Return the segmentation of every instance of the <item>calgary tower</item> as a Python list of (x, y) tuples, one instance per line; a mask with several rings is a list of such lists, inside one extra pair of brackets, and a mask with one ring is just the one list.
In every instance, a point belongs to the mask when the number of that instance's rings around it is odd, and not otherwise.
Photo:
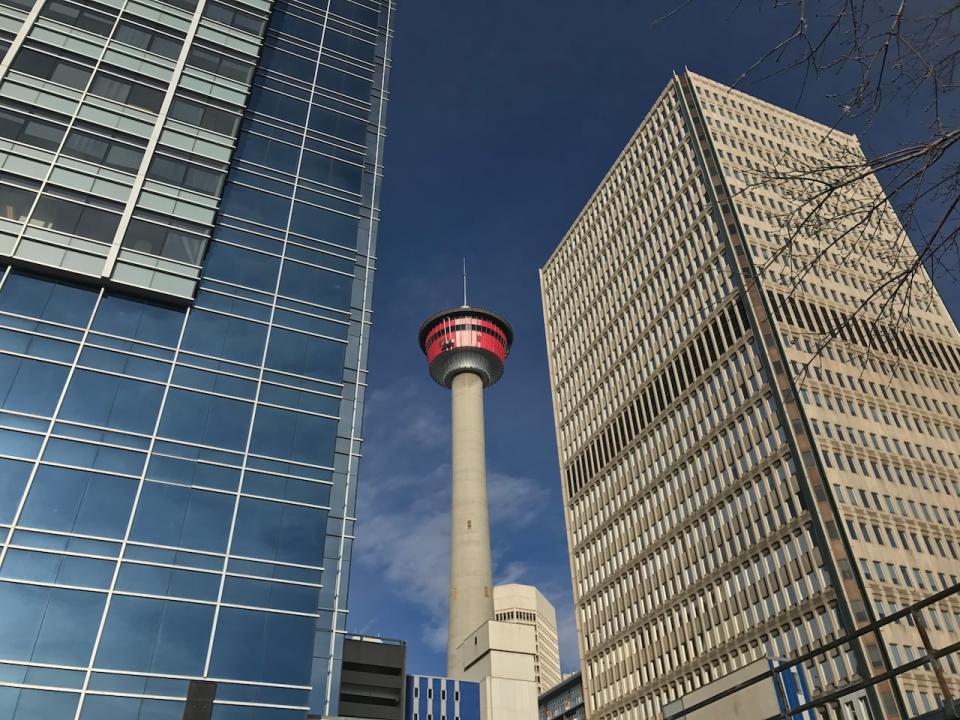
[(512, 327), (496, 313), (465, 305), (433, 315), (419, 329), (419, 344), (427, 358), (431, 376), (436, 382), (452, 391), (452, 494), (450, 591), (447, 658), (448, 677), (459, 677), (464, 669), (456, 666), (457, 649), (467, 637), (485, 623), (494, 619), (491, 557), (484, 445), (483, 390), (500, 380), (513, 339)]

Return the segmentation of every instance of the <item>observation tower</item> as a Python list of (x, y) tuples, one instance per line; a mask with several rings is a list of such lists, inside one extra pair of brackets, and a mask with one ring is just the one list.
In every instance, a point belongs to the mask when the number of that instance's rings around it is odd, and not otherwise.
[(483, 390), (500, 380), (513, 339), (513, 330), (503, 318), (493, 312), (465, 305), (448, 309), (429, 318), (419, 329), (419, 345), (427, 357), (431, 378), (452, 391), (452, 492), (450, 592), (447, 663), (449, 677), (459, 677), (464, 669), (456, 666), (456, 651), (467, 637), (485, 623), (494, 619), (492, 573), (484, 445)]

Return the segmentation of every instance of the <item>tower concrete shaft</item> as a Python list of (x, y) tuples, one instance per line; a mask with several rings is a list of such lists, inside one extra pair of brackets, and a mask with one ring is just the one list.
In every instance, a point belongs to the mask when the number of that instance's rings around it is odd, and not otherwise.
[(484, 445), (483, 381), (479, 375), (465, 371), (452, 378), (452, 485), (450, 595), (448, 630), (447, 676), (459, 677), (464, 669), (457, 664), (457, 648), (473, 632), (484, 623), (494, 618), (491, 553)]
[(447, 664), (449, 677), (463, 678), (465, 671), (457, 649), (469, 636), (494, 618), (488, 501), (485, 469), (483, 391), (500, 380), (513, 340), (513, 330), (503, 317), (489, 311), (464, 305), (435, 314), (421, 326), (418, 336), (419, 344), (427, 359), (431, 376), (436, 382), (452, 391), (452, 491), (450, 591)]

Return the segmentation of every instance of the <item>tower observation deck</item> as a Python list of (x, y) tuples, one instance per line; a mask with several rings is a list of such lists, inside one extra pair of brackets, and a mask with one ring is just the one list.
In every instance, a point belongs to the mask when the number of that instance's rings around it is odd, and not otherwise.
[(492, 572), (484, 446), (483, 390), (500, 380), (513, 339), (512, 327), (501, 317), (489, 311), (464, 305), (441, 312), (429, 318), (419, 329), (419, 344), (427, 358), (431, 376), (436, 382), (452, 391), (452, 488), (450, 593), (447, 664), (449, 677), (460, 677), (463, 667), (457, 667), (456, 652), (461, 643), (484, 623), (494, 619)]

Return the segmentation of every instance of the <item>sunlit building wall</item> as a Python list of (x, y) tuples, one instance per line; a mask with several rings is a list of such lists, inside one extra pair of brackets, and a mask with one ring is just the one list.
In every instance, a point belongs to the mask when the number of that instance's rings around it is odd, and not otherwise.
[[(875, 231), (847, 240), (841, 221), (794, 237), (790, 214), (798, 207), (797, 185), (762, 183), (779, 169), (864, 159), (858, 140), (686, 71), (671, 80), (541, 272), (542, 292), (587, 714), (594, 718), (655, 718), (663, 705), (766, 655), (790, 658), (958, 581), (960, 508), (956, 440), (960, 425), (960, 340), (955, 326), (924, 272), (916, 275), (918, 301), (898, 326), (890, 323), (870, 294), (891, 272), (917, 258), (890, 206), (881, 202)], [(915, 657), (921, 642), (915, 628), (903, 620), (883, 635), (825, 655), (806, 669), (816, 695), (863, 675), (875, 675)], [(932, 672), (922, 670), (870, 692), (875, 713), (890, 717), (933, 709), (940, 695)], [(931, 638), (941, 648), (960, 630), (960, 607), (955, 599), (928, 613)], [(870, 173), (837, 194), (837, 206), (853, 208), (880, 189)], [(803, 370), (831, 327), (839, 322), (842, 331), (807, 372)], [(953, 688), (958, 681), (956, 657), (946, 667)]]

